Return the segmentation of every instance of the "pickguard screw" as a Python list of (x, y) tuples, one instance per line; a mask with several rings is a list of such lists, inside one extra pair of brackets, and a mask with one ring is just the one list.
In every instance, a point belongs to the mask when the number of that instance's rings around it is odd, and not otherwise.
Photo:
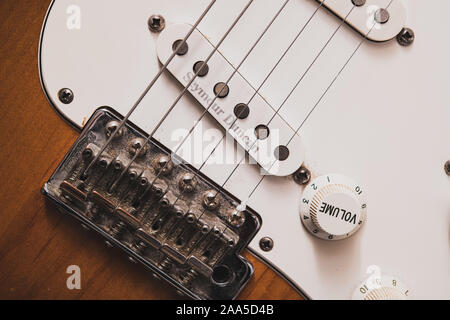
[(148, 26), (151, 32), (160, 32), (163, 30), (164, 30), (166, 23), (165, 24), (165, 19), (160, 15), (155, 14), (150, 17), (148, 21)]
[(295, 182), (301, 185), (305, 185), (308, 184), (311, 178), (311, 174), (309, 170), (306, 168), (302, 166), (297, 172), (295, 172), (293, 177), (294, 177)]
[(446, 162), (444, 167), (446, 174), (450, 176), (450, 160)]
[(403, 28), (401, 32), (397, 35), (397, 40), (400, 45), (404, 46), (408, 46), (412, 44), (414, 42), (415, 38), (415, 34), (413, 30), (409, 28)]
[(271, 251), (273, 248), (274, 244), (273, 240), (269, 237), (265, 237), (261, 239), (259, 243), (261, 249), (266, 252)]
[(58, 93), (59, 100), (64, 104), (69, 104), (74, 101), (74, 96), (73, 91), (67, 88), (62, 88)]

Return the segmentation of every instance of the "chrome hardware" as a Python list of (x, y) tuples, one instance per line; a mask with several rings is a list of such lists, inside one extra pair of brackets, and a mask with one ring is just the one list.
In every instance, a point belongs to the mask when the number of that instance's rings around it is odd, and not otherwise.
[(234, 113), (237, 118), (243, 120), (241, 119), (245, 119), (249, 116), (250, 112), (249, 106), (243, 103), (238, 103), (234, 109)]
[(117, 139), (123, 136), (123, 130), (125, 129), (121, 128), (117, 133), (115, 133), (120, 124), (118, 121), (113, 120), (113, 121), (108, 122), (106, 126), (105, 125), (105, 130), (107, 137), (109, 137), (114, 134), (114, 139)]
[(360, 7), (358, 6), (362, 6), (365, 5), (366, 1), (367, 0), (352, 0), (352, 2), (354, 5)]
[(173, 164), (169, 156), (163, 155), (161, 155), (155, 159), (153, 163), (153, 167), (157, 173), (162, 173), (160, 174), (166, 175), (171, 173), (173, 169)]
[(163, 30), (164, 30), (166, 23), (165, 24), (165, 19), (160, 15), (155, 14), (150, 17), (148, 21), (148, 26), (151, 32), (160, 32)]
[[(216, 187), (213, 182), (178, 159), (171, 159), (170, 151), (152, 139), (148, 148), (144, 147), (146, 138), (145, 134), (129, 122), (124, 126), (123, 135), (110, 144), (99, 157), (98, 165), (93, 165), (89, 176), (81, 176), (85, 169), (97, 156), (102, 145), (107, 141), (111, 131), (105, 130), (105, 123), (116, 129), (122, 118), (110, 109), (99, 109), (88, 122), (82, 134), (43, 189), (45, 195), (55, 202), (64, 210), (79, 219), (82, 224), (98, 232), (105, 237), (107, 246), (116, 246), (125, 251), (131, 262), (141, 262), (161, 278), (168, 281), (185, 294), (195, 299), (233, 299), (250, 279), (252, 271), (250, 263), (239, 255), (241, 250), (246, 247), (260, 226), (260, 219), (249, 207), (244, 211), (235, 210), (239, 200)], [(213, 279), (213, 274), (223, 267), (228, 270), (226, 282), (220, 283)], [(133, 156), (138, 152), (142, 154), (132, 163)]]
[(72, 103), (74, 99), (74, 95), (72, 90), (67, 88), (62, 88), (58, 93), (58, 97), (60, 101), (64, 104), (68, 104)]
[(281, 145), (274, 150), (274, 152), (275, 158), (280, 161), (285, 161), (289, 156), (290, 152), (288, 147)]
[(207, 75), (209, 71), (209, 66), (203, 61), (199, 61), (195, 63), (193, 69), (194, 73), (198, 75), (198, 77), (203, 77)]
[[(354, 30), (358, 32), (363, 37), (376, 42), (384, 42), (395, 38), (405, 25), (407, 15), (406, 8), (402, 1), (389, 1), (388, 5), (384, 0), (372, 0), (369, 2), (365, 0), (351, 0), (354, 7), (349, 6), (349, 0), (315, 0), (330, 11)], [(374, 28), (374, 24), (367, 19), (370, 15), (374, 15), (370, 18), (379, 25)], [(350, 10), (352, 10), (350, 15)]]
[(214, 210), (218, 208), (220, 204), (220, 200), (217, 192), (212, 190), (208, 190), (208, 191), (204, 193), (203, 198), (203, 202), (202, 202), (204, 207), (209, 210)]
[(261, 250), (265, 251), (266, 252), (271, 251), (273, 248), (274, 244), (273, 240), (269, 237), (265, 237), (261, 239), (259, 243)]
[(221, 81), (214, 86), (214, 94), (219, 98), (223, 98), (227, 97), (230, 91), (229, 86)]
[(245, 220), (245, 216), (243, 212), (236, 209), (231, 209), (228, 213), (228, 220), (230, 223), (232, 225), (236, 227), (240, 227), (244, 224)]
[(308, 184), (311, 178), (311, 174), (309, 170), (303, 166), (293, 175), (295, 182), (301, 185), (305, 185)]
[(197, 185), (197, 180), (194, 174), (190, 173), (184, 173), (179, 180), (179, 186), (181, 191), (190, 193), (194, 191)]
[(379, 8), (375, 13), (374, 18), (377, 23), (384, 24), (388, 22), (390, 18), (390, 14), (389, 13), (386, 9), (382, 8)]

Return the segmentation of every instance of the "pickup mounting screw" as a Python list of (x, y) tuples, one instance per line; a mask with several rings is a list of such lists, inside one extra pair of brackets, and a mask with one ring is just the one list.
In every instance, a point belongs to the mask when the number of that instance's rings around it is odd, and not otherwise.
[(271, 251), (273, 248), (274, 244), (273, 240), (269, 237), (265, 237), (261, 239), (259, 243), (261, 249), (266, 252)]
[(397, 40), (400, 45), (404, 46), (408, 46), (412, 44), (414, 42), (415, 38), (415, 34), (413, 30), (409, 28), (403, 28), (401, 32), (397, 35)]
[(72, 90), (67, 88), (62, 88), (58, 93), (59, 100), (64, 104), (70, 104), (74, 99), (74, 95)]
[(306, 168), (302, 166), (297, 172), (295, 172), (293, 177), (294, 177), (295, 182), (301, 185), (305, 185), (308, 184), (311, 178), (311, 174), (309, 170)]
[(450, 160), (446, 162), (444, 167), (446, 174), (450, 176)]
[(151, 16), (148, 21), (148, 26), (151, 32), (161, 32), (165, 27), (165, 20), (161, 15), (157, 15), (157, 14)]

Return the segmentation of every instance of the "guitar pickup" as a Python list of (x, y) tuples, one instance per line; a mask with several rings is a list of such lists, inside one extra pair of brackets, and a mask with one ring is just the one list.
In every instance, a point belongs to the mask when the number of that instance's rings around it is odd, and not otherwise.
[[(304, 160), (304, 148), (301, 138), (295, 131), (276, 111), (239, 73), (235, 73), (229, 84), (226, 97), (218, 97), (221, 90), (217, 89), (222, 84), (234, 73), (235, 69), (221, 54), (217, 52), (208, 63), (214, 72), (210, 71), (207, 76), (196, 78), (189, 87), (189, 92), (217, 121), (264, 170), (266, 174), (278, 176), (287, 176), (292, 174), (300, 168)], [(189, 39), (189, 49), (187, 53), (181, 56), (176, 56), (168, 66), (168, 71), (185, 87), (191, 82), (195, 74), (193, 70), (196, 63), (205, 59), (214, 49), (212, 45), (198, 30), (194, 30)], [(157, 51), (159, 59), (162, 63), (166, 62), (173, 52), (174, 47), (179, 39), (183, 39), (192, 27), (186, 24), (168, 25), (158, 38)], [(248, 107), (252, 112), (242, 119), (242, 112), (237, 111), (237, 116), (235, 109), (239, 104), (246, 104), (251, 100)], [(258, 138), (256, 132), (261, 132), (262, 136)], [(281, 152), (285, 155), (280, 157)]]
[[(108, 124), (122, 121), (122, 117), (109, 108), (98, 109), (86, 125), (82, 133), (44, 187), (43, 193), (67, 212), (120, 248), (136, 261), (140, 262), (161, 278), (166, 280), (188, 296), (195, 299), (234, 299), (253, 275), (252, 264), (241, 256), (241, 251), (246, 248), (260, 227), (260, 217), (250, 207), (241, 212), (243, 224), (235, 224), (229, 212), (235, 212), (241, 202), (190, 166), (185, 164), (157, 141), (152, 140), (135, 162), (131, 163), (134, 153), (127, 146), (137, 139), (147, 140), (146, 134), (128, 121), (122, 133), (109, 144), (100, 156), (99, 151), (108, 139)], [(208, 206), (205, 200), (212, 193), (216, 194), (213, 204)]]
[[(332, 0), (314, 0), (320, 3), (326, 8), (342, 20), (349, 26), (368, 39), (375, 42), (383, 42), (388, 41), (396, 37), (401, 31), (405, 25), (406, 19), (406, 9), (401, 0), (366, 0), (362, 1), (356, 0), (352, 1)], [(384, 21), (377, 21), (375, 17), (380, 9), (385, 9)]]

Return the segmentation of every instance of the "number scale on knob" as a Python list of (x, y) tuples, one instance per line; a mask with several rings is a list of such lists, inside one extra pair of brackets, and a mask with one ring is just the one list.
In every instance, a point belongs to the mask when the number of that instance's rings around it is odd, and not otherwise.
[(403, 282), (392, 276), (384, 275), (378, 278), (369, 278), (356, 289), (353, 294), (352, 297), (353, 300), (407, 300), (410, 295), (410, 291)]
[(316, 236), (322, 239), (331, 240), (338, 240), (346, 238), (355, 233), (361, 226), (366, 218), (367, 203), (361, 186), (351, 179), (342, 175), (334, 174), (318, 177), (307, 186), (303, 194), (300, 211), (302, 221), (305, 227)]

